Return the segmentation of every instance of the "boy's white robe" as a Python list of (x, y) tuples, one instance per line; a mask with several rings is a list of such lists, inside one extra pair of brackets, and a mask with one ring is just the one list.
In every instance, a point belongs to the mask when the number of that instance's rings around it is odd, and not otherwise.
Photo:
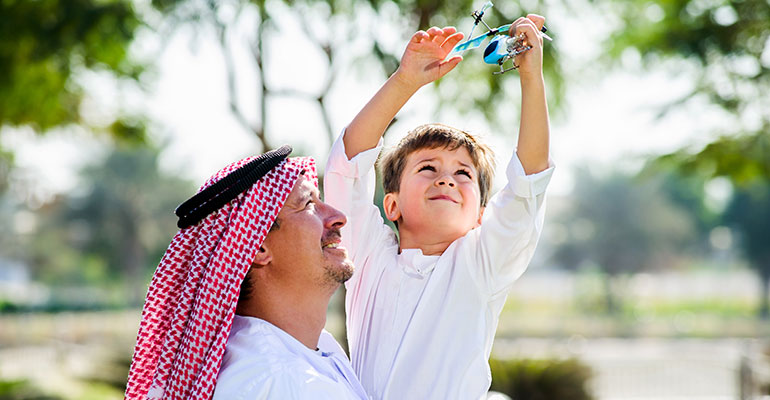
[(359, 154), (351, 160), (347, 160), (341, 134), (331, 149), (324, 180), (325, 201), (345, 213), (349, 219), (342, 231), (342, 239), (356, 268), (353, 278), (346, 283), (347, 332), (353, 367), (367, 393), (375, 399), (478, 399), (486, 396), (491, 380), (488, 361), (500, 314), (512, 283), (523, 273), (532, 257), (543, 225), (545, 205), (544, 193), (553, 172), (553, 166), (542, 172), (527, 176), (515, 152), (506, 170), (508, 184), (492, 197), (484, 213), (482, 224), (451, 244), (441, 256), (426, 256), (418, 249), (405, 249), (399, 254), (396, 235), (383, 221), (378, 208), (373, 203), (375, 180), (374, 165), (382, 145)]

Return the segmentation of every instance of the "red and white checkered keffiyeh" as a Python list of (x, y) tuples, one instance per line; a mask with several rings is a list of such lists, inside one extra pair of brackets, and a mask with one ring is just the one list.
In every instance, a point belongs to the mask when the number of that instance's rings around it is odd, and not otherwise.
[[(269, 230), (302, 171), (318, 185), (314, 161), (310, 158), (288, 158), (279, 164), (244, 192), (197, 224), (181, 230), (176, 234), (161, 261), (151, 281), (142, 315), (125, 395), (127, 399), (210, 399), (213, 393), (238, 299), (240, 286)], [(229, 165), (216, 174), (203, 185), (201, 191), (255, 158), (250, 157)]]

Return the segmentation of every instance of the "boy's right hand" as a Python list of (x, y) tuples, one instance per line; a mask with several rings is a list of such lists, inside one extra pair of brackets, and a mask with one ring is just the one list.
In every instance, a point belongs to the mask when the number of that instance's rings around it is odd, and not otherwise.
[(522, 17), (513, 22), (509, 30), (508, 35), (514, 37), (523, 34), (525, 37), (524, 44), (532, 47), (530, 50), (516, 56), (515, 63), (518, 67), (520, 78), (524, 80), (533, 78), (542, 80), (543, 48), (543, 39), (540, 30), (545, 25), (545, 17), (534, 14), (529, 14), (525, 17)]
[(462, 60), (462, 56), (458, 54), (445, 61), (447, 56), (462, 38), (464, 35), (453, 27), (440, 28), (434, 26), (427, 31), (418, 31), (412, 36), (402, 57), (400, 66), (394, 75), (399, 81), (416, 90), (423, 86), (440, 78), (450, 71)]

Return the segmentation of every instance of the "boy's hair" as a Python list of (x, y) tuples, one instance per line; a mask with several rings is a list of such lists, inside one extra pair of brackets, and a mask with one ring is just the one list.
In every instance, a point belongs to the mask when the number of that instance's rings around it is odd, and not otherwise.
[(385, 153), (379, 161), (379, 165), (385, 193), (398, 193), (400, 188), (400, 181), (405, 167), (407, 156), (416, 151), (423, 149), (432, 149), (442, 147), (452, 151), (463, 147), (467, 150), (478, 173), (478, 182), (480, 190), (480, 206), (485, 207), (490, 197), (491, 186), (494, 178), (495, 163), (493, 152), (490, 147), (480, 141), (472, 135), (464, 131), (442, 124), (426, 124), (417, 127), (408, 133), (395, 148)]

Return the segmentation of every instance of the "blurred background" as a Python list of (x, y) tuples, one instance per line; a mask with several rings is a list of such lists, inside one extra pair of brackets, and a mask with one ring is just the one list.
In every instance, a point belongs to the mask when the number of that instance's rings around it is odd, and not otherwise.
[[(209, 176), (231, 161), (289, 143), (298, 155), (316, 156), (321, 173), (331, 142), (396, 67), (408, 37), (419, 28), (453, 25), (467, 34), (472, 24), (470, 13), (483, 1), (409, 1), (1, 0), (0, 5), (0, 399), (121, 399), (149, 278), (176, 230), (173, 210)], [(528, 13), (545, 14), (552, 42), (547, 42), (544, 65), (552, 120), (552, 156), (558, 168), (549, 188), (547, 222), (534, 262), (514, 287), (502, 314), (492, 355), (493, 389), (517, 399), (770, 399), (770, 25), (770, 3), (765, 0), (500, 0), (484, 19), (496, 27)], [(477, 49), (441, 82), (421, 89), (385, 134), (390, 145), (419, 123), (443, 122), (481, 135), (494, 147), (502, 171), (515, 148), (521, 94), (516, 71), (495, 77)], [(330, 304), (327, 328), (344, 342), (342, 292)]]

